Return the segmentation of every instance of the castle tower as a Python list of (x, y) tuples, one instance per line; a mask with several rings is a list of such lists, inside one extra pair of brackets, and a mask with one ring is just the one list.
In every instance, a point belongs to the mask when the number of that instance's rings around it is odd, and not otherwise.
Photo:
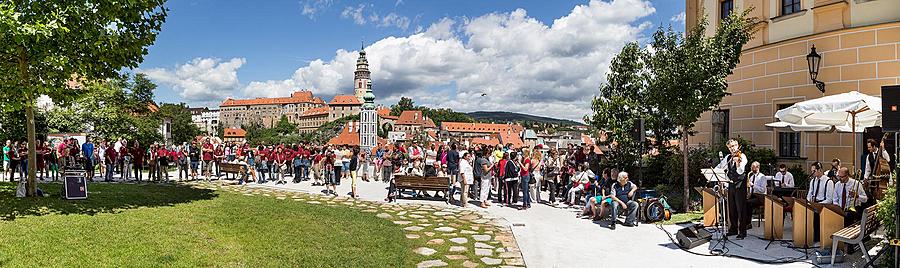
[(370, 83), (370, 76), (369, 65), (366, 57), (366, 53), (362, 46), (359, 53), (359, 57), (357, 61), (354, 79), (354, 91), (355, 95), (361, 103), (365, 100), (363, 98), (367, 90), (366, 86)]
[(360, 146), (362, 150), (370, 150), (377, 146), (377, 116), (376, 107), (374, 103), (375, 97), (371, 88), (371, 81), (367, 81), (365, 85), (366, 91), (363, 97), (364, 103), (360, 115), (360, 125), (359, 129), (360, 141)]

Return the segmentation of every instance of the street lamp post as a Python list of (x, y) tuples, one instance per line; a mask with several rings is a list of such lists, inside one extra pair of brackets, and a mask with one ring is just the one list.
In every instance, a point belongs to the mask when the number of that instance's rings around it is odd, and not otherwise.
[(814, 44), (811, 48), (810, 53), (806, 57), (808, 64), (810, 76), (813, 83), (815, 84), (816, 88), (824, 94), (825, 90), (825, 83), (821, 81), (817, 80), (817, 75), (818, 75), (821, 62), (821, 56), (817, 53)]

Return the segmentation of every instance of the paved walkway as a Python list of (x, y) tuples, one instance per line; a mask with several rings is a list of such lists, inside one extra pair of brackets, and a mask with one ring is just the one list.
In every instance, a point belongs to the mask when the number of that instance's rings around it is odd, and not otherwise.
[[(517, 254), (520, 250), (521, 258), (514, 258), (510, 252), (503, 255), (502, 250), (494, 252), (489, 258), (510, 257), (511, 261), (503, 264), (526, 265), (530, 267), (758, 267), (768, 261), (804, 260), (804, 251), (789, 248), (789, 243), (776, 242), (766, 250), (768, 241), (761, 239), (763, 231), (755, 222), (748, 238), (727, 244), (728, 254), (745, 258), (713, 256), (706, 256), (713, 247), (722, 248), (714, 241), (695, 248), (688, 252), (679, 249), (670, 239), (683, 226), (642, 224), (636, 227), (618, 226), (617, 230), (610, 230), (605, 222), (597, 223), (576, 217), (577, 212), (573, 209), (552, 207), (544, 204), (534, 204), (532, 209), (525, 211), (495, 205), (485, 210), (473, 205), (465, 210), (438, 200), (410, 199), (400, 199), (396, 204), (422, 207), (432, 211), (473, 212), (512, 232), (514, 238), (501, 243)], [(265, 184), (252, 183), (242, 186), (251, 189), (271, 189), (324, 195), (324, 186), (312, 186), (310, 181), (277, 185), (270, 181)], [(359, 181), (358, 191), (360, 200), (382, 202), (386, 194), (387, 183)], [(338, 193), (343, 199), (349, 196), (350, 182), (346, 179), (338, 188)], [(778, 267), (814, 267), (810, 261), (779, 264)], [(434, 231), (410, 228), (407, 232), (413, 237)], [(789, 240), (791, 228), (788, 220), (784, 237)], [(861, 255), (857, 252), (853, 257), (858, 259)], [(225, 179), (222, 183), (234, 183)], [(852, 267), (845, 264), (836, 267)], [(410, 219), (399, 219), (401, 223)], [(444, 218), (451, 215), (437, 215)], [(810, 256), (815, 253), (810, 249)], [(392, 217), (398, 216), (393, 212)]]

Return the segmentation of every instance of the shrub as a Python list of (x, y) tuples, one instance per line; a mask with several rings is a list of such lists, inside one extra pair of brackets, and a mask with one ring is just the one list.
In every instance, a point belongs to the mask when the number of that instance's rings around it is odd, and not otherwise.
[[(897, 201), (894, 197), (897, 190), (896, 184), (889, 186), (885, 193), (886, 197), (878, 202), (879, 206), (876, 214), (877, 218), (881, 223), (885, 231), (887, 238), (895, 239), (899, 238), (895, 232), (897, 222), (895, 222), (896, 208), (896, 203)], [(881, 262), (882, 266), (887, 267), (893, 264), (894, 257), (892, 253), (888, 253)], [(894, 178), (896, 178), (896, 171), (894, 174)], [(889, 247), (887, 248), (891, 249), (893, 248)]]

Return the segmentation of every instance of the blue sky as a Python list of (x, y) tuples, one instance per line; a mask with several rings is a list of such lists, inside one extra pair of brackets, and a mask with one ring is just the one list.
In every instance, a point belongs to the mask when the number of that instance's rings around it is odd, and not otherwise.
[[(667, 0), (653, 1), (631, 0), (585, 1), (394, 1), (344, 1), (336, 0), (278, 1), (172, 0), (167, 4), (170, 13), (161, 33), (138, 70), (148, 74), (160, 87), (156, 94), (160, 102), (186, 102), (195, 106), (215, 106), (226, 97), (237, 98), (283, 96), (294, 90), (308, 89), (328, 100), (334, 94), (352, 94), (352, 63), (364, 41), (372, 66), (373, 85), (380, 104), (390, 105), (402, 96), (412, 97), (417, 103), (452, 108), (465, 111), (486, 110), (505, 110), (576, 119), (588, 113), (591, 94), (601, 83), (609, 60), (624, 43), (644, 39), (660, 25), (683, 29), (683, 1)], [(554, 23), (559, 19), (569, 17), (566, 22)], [(477, 98), (483, 92), (490, 95)]]

